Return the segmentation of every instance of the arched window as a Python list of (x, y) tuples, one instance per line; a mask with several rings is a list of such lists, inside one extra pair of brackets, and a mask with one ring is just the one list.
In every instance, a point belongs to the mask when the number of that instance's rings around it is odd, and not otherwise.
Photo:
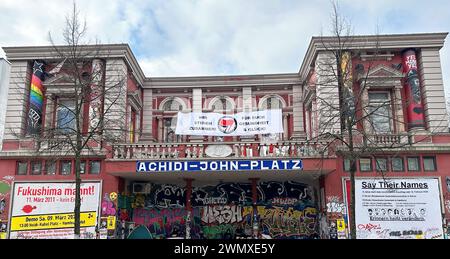
[[(263, 110), (282, 109), (287, 106), (284, 100), (281, 96), (272, 94), (274, 95), (267, 95), (261, 98), (258, 106), (259, 110)], [(287, 138), (287, 118), (284, 114), (283, 117), (283, 128), (285, 133), (273, 134), (265, 134), (260, 136), (262, 142), (270, 143), (279, 141)]]
[(222, 113), (229, 113), (233, 112), (234, 108), (234, 103), (232, 99), (231, 98), (222, 96), (223, 97), (216, 97), (212, 100), (210, 104), (210, 108), (213, 112)]
[(181, 111), (183, 108), (182, 104), (177, 100), (173, 99), (170, 99), (166, 101), (163, 106), (163, 111)]
[(281, 98), (277, 96), (266, 96), (268, 97), (263, 97), (260, 104), (260, 110), (281, 109), (284, 107), (283, 102)]
[(177, 122), (177, 112), (187, 109), (182, 99), (175, 97), (169, 97), (161, 102), (160, 108), (163, 112), (163, 117), (161, 121), (160, 128), (162, 133), (163, 134), (159, 136), (162, 137), (161, 141), (166, 142), (178, 142), (182, 141), (182, 137), (178, 135), (175, 135), (176, 126)]
[(164, 118), (164, 123), (163, 121), (164, 127), (164, 141), (167, 142), (180, 142), (181, 140), (181, 136), (177, 135), (175, 135), (176, 126), (177, 122), (177, 116), (173, 116), (173, 117)]

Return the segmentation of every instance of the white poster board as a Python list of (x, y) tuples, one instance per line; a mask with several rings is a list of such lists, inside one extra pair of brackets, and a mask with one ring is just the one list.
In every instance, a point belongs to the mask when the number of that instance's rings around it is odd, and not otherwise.
[(269, 110), (249, 112), (244, 112), (233, 114), (205, 113), (198, 112), (186, 113), (178, 112), (177, 118), (176, 133), (178, 135), (190, 135), (213, 136), (245, 136), (261, 134), (270, 134), (283, 133), (283, 128), (282, 113), (281, 109), (275, 109), (273, 110)]
[[(11, 193), (12, 197), (9, 230), (9, 239), (67, 239), (74, 238), (74, 217), (75, 195), (75, 182), (15, 182)], [(101, 181), (86, 181), (81, 184), (80, 234), (81, 238), (96, 238), (95, 228), (98, 221), (100, 197), (101, 197)]]
[(355, 197), (356, 201), (356, 227), (358, 239), (428, 239), (443, 238), (443, 234), (441, 208), (439, 185), (438, 179), (426, 178), (415, 178), (393, 179), (371, 178), (373, 179), (356, 179)]

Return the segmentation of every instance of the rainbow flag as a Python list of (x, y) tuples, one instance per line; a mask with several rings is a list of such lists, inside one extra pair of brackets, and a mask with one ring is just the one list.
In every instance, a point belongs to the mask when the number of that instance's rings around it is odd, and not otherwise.
[(33, 72), (31, 80), (29, 104), (29, 109), (27, 125), (27, 134), (37, 134), (40, 132), (42, 121), (42, 112), (44, 97), (44, 89), (42, 83), (44, 79), (45, 74), (44, 69), (44, 64), (34, 60)]

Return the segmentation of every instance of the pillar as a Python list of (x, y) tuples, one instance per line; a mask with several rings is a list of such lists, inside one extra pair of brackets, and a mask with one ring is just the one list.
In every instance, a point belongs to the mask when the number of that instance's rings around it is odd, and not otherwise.
[(400, 133), (405, 132), (405, 123), (404, 119), (402, 103), (401, 90), (402, 87), (400, 86), (396, 86), (394, 89), (395, 101), (394, 101), (396, 116), (396, 126), (397, 133)]
[(142, 130), (142, 139), (144, 140), (155, 141), (154, 137), (153, 128), (153, 94), (152, 89), (145, 89), (143, 92), (143, 108), (142, 113), (143, 111), (142, 120), (143, 127)]
[(303, 93), (301, 85), (293, 85), (293, 132), (291, 138), (298, 140), (299, 139), (304, 139), (305, 137), (305, 133), (303, 121)]
[(253, 215), (253, 238), (258, 238), (259, 228), (259, 219), (257, 207), (258, 198), (257, 187), (257, 183), (259, 179), (260, 178), (250, 178), (252, 186), (252, 195)]
[(103, 73), (104, 71), (103, 66), (103, 61), (99, 59), (94, 59), (92, 62), (92, 79), (90, 99), (89, 108), (89, 126), (90, 124), (89, 132), (93, 129), (98, 128), (98, 124), (100, 123), (101, 116), (103, 116), (103, 83), (102, 85), (103, 77)]
[[(192, 111), (195, 112), (202, 112), (202, 88), (194, 88), (192, 92), (192, 96), (193, 100), (192, 105), (193, 103)], [(193, 135), (191, 136), (190, 137), (190, 141), (193, 142), (203, 142), (204, 136), (201, 136)]]
[(185, 178), (186, 186), (186, 209), (187, 213), (186, 220), (186, 233), (185, 237), (186, 239), (190, 239), (190, 228), (192, 216), (191, 195), (192, 197), (192, 183), (193, 179), (191, 178)]
[(420, 86), (420, 82), (417, 70), (417, 62), (415, 50), (411, 49), (408, 49), (403, 52), (403, 71), (405, 75), (405, 86), (404, 84), (406, 101), (408, 130), (415, 129), (425, 129), (424, 111)]
[[(251, 112), (253, 111), (252, 98), (252, 88), (250, 87), (243, 87), (242, 90), (243, 108), (243, 112)], [(255, 136), (240, 136), (240, 140), (244, 142), (248, 142), (253, 141), (255, 140)]]

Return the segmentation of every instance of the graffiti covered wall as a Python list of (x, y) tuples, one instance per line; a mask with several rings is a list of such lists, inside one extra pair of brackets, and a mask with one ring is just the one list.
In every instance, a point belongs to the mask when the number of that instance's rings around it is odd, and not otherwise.
[(276, 238), (318, 238), (318, 214), (314, 197), (314, 189), (308, 185), (288, 181), (290, 182), (262, 182), (257, 185), (258, 200), (254, 208), (252, 202), (252, 187), (250, 183), (222, 183), (212, 186), (193, 187), (191, 200), (192, 210), (189, 220), (186, 220), (188, 213), (185, 208), (186, 196), (186, 190), (182, 187), (164, 184), (162, 185), (152, 184), (151, 190), (147, 194), (134, 196), (132, 219), (135, 225), (145, 225), (149, 230), (154, 238), (166, 238), (185, 237), (187, 228), (190, 238), (227, 239), (248, 238), (254, 235), (253, 229), (257, 228), (265, 237)]

